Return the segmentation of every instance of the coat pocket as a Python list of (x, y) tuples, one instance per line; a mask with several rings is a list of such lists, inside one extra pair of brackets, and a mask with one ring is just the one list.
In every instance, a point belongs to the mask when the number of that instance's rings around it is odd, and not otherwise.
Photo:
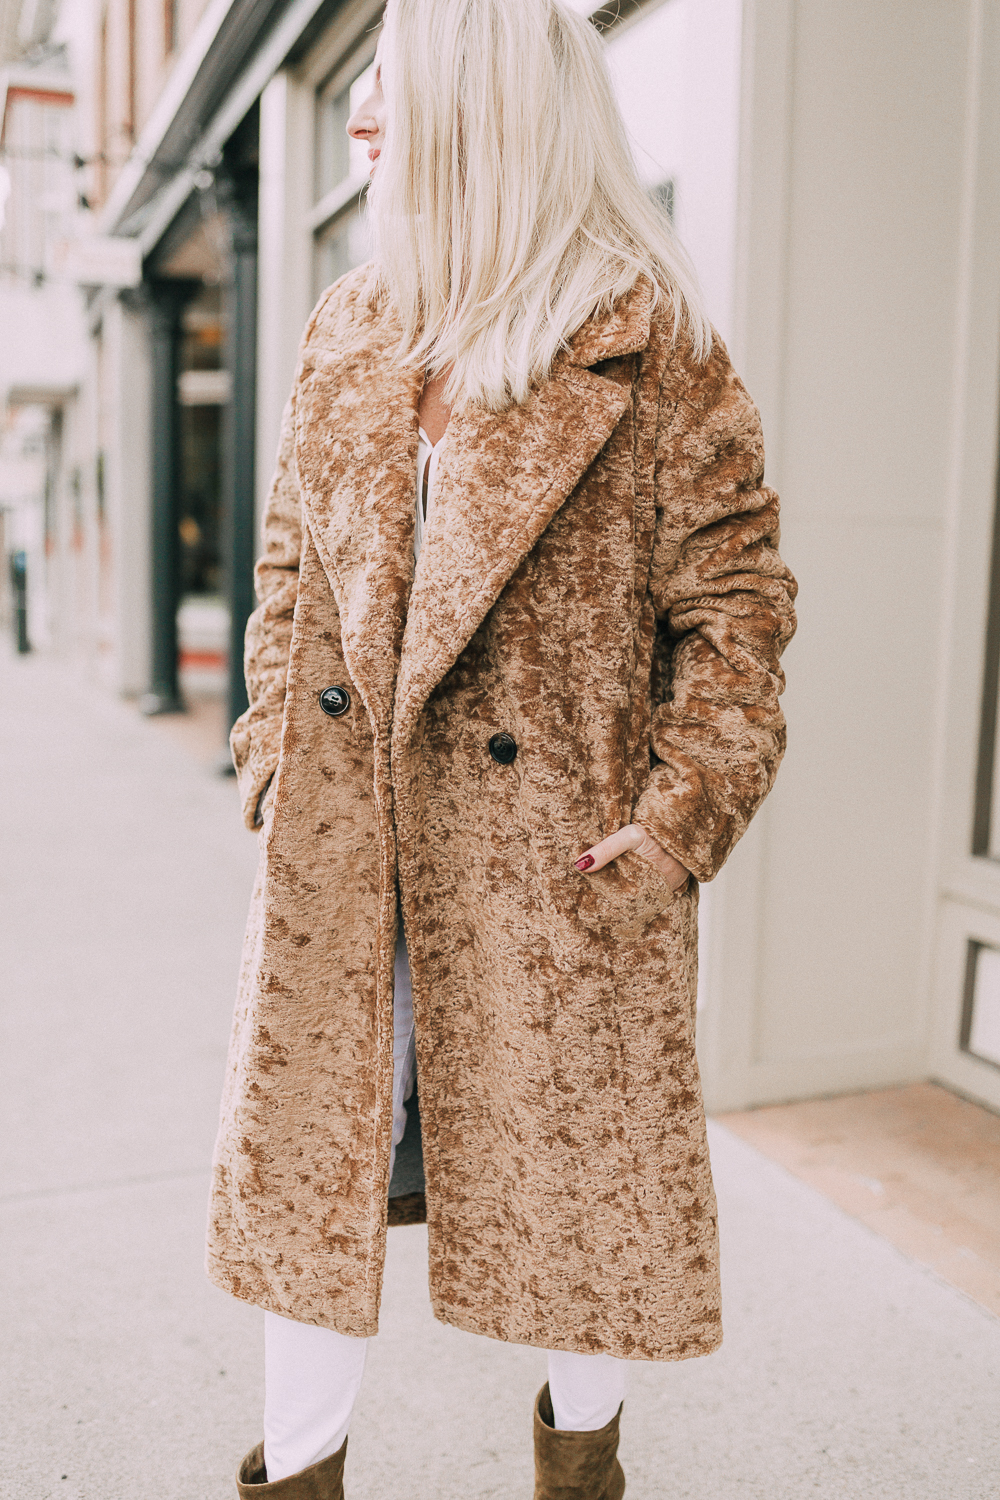
[(597, 872), (585, 877), (597, 893), (597, 914), (604, 925), (621, 937), (629, 939), (638, 937), (661, 913), (690, 893), (691, 877), (675, 890), (653, 864), (630, 849)]

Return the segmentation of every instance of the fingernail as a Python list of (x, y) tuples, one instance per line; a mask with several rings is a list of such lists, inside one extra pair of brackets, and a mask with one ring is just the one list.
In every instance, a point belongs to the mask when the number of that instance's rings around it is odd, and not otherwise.
[(595, 863), (593, 856), (588, 854), (575, 862), (575, 866), (578, 870), (585, 871), (591, 868)]

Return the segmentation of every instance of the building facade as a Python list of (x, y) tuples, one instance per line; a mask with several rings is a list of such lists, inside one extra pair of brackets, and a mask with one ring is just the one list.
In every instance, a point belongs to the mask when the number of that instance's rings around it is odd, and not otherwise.
[[(715, 1110), (932, 1077), (1000, 1109), (1000, 774), (996, 729), (1000, 676), (1000, 530), (996, 524), (1000, 348), (1000, 0), (930, 0), (918, 7), (836, 0), (624, 0), (594, 10), (644, 180), (668, 205), (699, 270), (712, 316), (763, 413), (769, 478), (784, 496), (784, 552), (802, 584), (800, 633), (788, 651), (790, 749), (775, 791), (719, 879), (704, 890), (700, 1047), (708, 1103)], [(82, 549), (92, 568), (106, 546), (104, 679), (154, 710), (176, 708), (187, 672), (227, 661), (231, 715), (240, 709), (239, 654), (257, 526), (301, 329), (321, 288), (367, 255), (361, 200), (366, 165), (343, 131), (372, 63), (380, 0), (189, 0), (185, 6), (103, 0), (92, 15), (88, 161), (92, 232), (110, 273), (83, 283), (89, 346), (72, 468), (95, 478)], [(108, 540), (87, 539), (89, 514)]]
[[(23, 649), (33, 642), (73, 650), (77, 635), (75, 623), (87, 615), (92, 630), (98, 631), (105, 571), (93, 528), (83, 528), (84, 509), (94, 500), (90, 476), (64, 460), (68, 452), (89, 446), (81, 430), (89, 415), (81, 398), (87, 351), (83, 303), (78, 287), (55, 271), (52, 260), (59, 236), (79, 215), (75, 152), (77, 99), (65, 44), (49, 37), (50, 18), (36, 5), (28, 16), (9, 6), (0, 25), (0, 234), (0, 514), (4, 556), (0, 579), (0, 599), (7, 629), (13, 627)], [(87, 545), (94, 549), (84, 562), (79, 556)]]

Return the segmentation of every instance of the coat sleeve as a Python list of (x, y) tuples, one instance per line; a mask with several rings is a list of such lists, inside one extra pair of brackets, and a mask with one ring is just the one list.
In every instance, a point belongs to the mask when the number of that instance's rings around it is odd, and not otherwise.
[(718, 341), (706, 364), (688, 368), (679, 381), (675, 367), (663, 384), (657, 435), (656, 524), (650, 583), (657, 624), (650, 740), (651, 772), (632, 817), (702, 882), (715, 877), (772, 785), (785, 748), (785, 722), (778, 700), (785, 684), (778, 657), (794, 632), (796, 582), (778, 554), (779, 506), (777, 494), (763, 483), (763, 446), (759, 416)]
[(283, 414), (276, 469), (265, 508), (263, 526), (263, 552), (255, 566), (255, 585), (258, 607), (249, 617), (245, 638), (244, 665), (249, 706), (232, 728), (230, 743), (238, 780), (244, 821), (251, 830), (261, 826), (260, 804), (278, 764), (294, 611), (297, 597), (302, 534), (301, 501), (294, 454), (294, 396), (289, 399)]

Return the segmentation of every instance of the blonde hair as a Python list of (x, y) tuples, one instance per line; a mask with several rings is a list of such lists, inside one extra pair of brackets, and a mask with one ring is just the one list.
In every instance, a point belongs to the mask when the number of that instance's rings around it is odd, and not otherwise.
[(674, 334), (685, 330), (699, 359), (707, 355), (711, 339), (694, 272), (665, 215), (639, 182), (609, 78), (600, 40), (590, 22), (553, 0), (387, 0), (378, 54), (386, 111), (385, 142), (368, 196), (378, 290), (389, 299), (403, 327), (396, 358), (434, 374), (453, 366), (444, 397), (453, 403), (474, 402), (494, 411), (524, 400), (583, 321), (611, 305), (644, 275), (672, 309)]

